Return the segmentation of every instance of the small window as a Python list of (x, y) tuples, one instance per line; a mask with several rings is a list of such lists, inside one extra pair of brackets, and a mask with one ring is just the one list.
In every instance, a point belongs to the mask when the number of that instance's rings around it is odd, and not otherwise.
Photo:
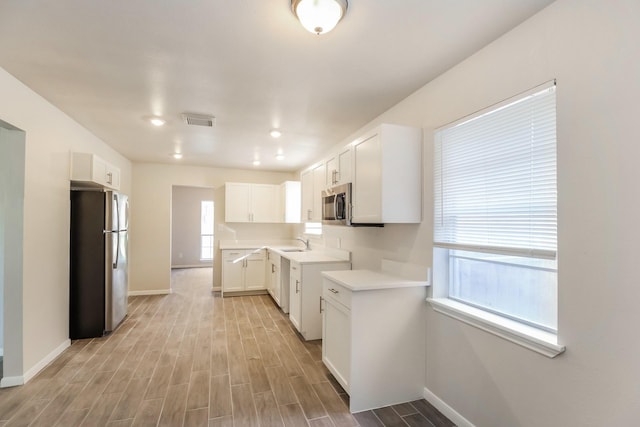
[(555, 84), (548, 84), (437, 131), (435, 136), (434, 187), (435, 197), (434, 256), (434, 295), (495, 315), (553, 334), (557, 332), (557, 200), (556, 177), (556, 112)]
[(304, 230), (304, 234), (319, 235), (323, 234), (322, 233), (322, 223), (314, 222), (308, 222), (304, 223), (305, 228)]
[(214, 205), (213, 201), (201, 201), (201, 244), (200, 257), (202, 261), (213, 260), (214, 237), (213, 233), (214, 229)]

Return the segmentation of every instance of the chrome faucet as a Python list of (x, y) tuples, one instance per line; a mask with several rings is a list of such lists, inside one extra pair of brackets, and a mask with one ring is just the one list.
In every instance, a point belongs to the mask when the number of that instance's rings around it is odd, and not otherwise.
[(296, 240), (302, 241), (305, 245), (305, 249), (308, 250), (310, 250), (310, 246), (309, 239), (304, 239), (300, 237), (297, 237)]

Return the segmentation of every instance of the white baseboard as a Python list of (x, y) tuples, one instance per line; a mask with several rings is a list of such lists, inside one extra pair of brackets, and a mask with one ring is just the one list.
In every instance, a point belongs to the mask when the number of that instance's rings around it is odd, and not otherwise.
[(37, 363), (23, 375), (23, 383), (25, 384), (38, 374), (38, 373), (54, 360), (66, 349), (71, 345), (71, 340), (67, 339), (55, 349)]
[(19, 386), (24, 384), (24, 377), (22, 376), (16, 376), (14, 377), (3, 377), (0, 381), (0, 388), (5, 388)]
[(191, 265), (173, 265), (172, 264), (171, 269), (181, 269), (200, 268), (212, 268), (214, 264), (193, 264)]
[(427, 388), (425, 386), (424, 391), (424, 398), (452, 421), (456, 426), (461, 427), (475, 427), (473, 424), (456, 411)]
[(150, 290), (134, 291), (130, 291), (128, 292), (128, 296), (137, 296), (158, 295), (166, 295), (171, 293), (171, 289), (166, 289), (164, 290)]

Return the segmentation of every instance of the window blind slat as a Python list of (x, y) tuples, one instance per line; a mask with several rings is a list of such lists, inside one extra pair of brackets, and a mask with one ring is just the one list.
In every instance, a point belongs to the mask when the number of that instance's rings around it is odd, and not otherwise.
[(473, 118), (439, 130), (436, 135), (434, 168), (435, 186), (435, 219), (434, 242), (436, 246), (458, 249), (501, 253), (532, 257), (554, 258), (557, 246), (557, 224), (555, 87), (550, 87), (489, 112), (485, 112)]

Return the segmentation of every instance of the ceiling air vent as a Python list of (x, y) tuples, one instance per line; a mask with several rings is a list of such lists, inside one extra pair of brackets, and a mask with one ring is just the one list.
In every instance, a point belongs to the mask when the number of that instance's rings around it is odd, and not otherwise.
[(182, 116), (183, 119), (187, 125), (199, 126), (212, 127), (215, 125), (215, 117), (210, 115), (193, 113), (183, 113)]

